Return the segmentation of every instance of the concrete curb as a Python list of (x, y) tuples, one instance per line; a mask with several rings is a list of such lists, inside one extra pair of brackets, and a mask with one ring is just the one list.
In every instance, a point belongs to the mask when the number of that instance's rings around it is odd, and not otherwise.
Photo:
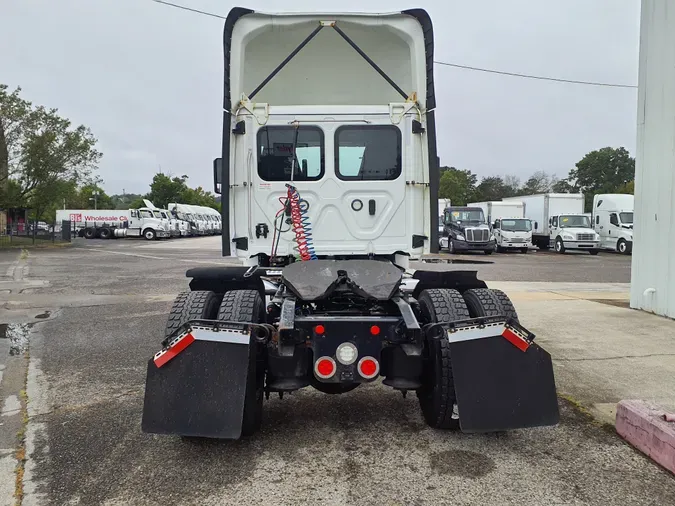
[(664, 419), (664, 410), (657, 408), (639, 400), (623, 400), (618, 403), (616, 417), (616, 429), (618, 434), (633, 446), (648, 456), (653, 460), (671, 472), (675, 474), (675, 422), (669, 422)]

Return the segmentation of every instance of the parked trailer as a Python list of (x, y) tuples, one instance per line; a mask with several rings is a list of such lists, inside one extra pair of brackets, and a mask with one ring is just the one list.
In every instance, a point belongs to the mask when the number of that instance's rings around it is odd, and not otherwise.
[(600, 248), (598, 236), (592, 228), (590, 219), (584, 212), (584, 196), (580, 194), (547, 193), (501, 199), (505, 202), (521, 201), (524, 205), (525, 217), (531, 220), (533, 224), (533, 244), (539, 248), (546, 250), (553, 246), (558, 253), (564, 253), (567, 249), (584, 250), (593, 255), (597, 254)]
[(526, 254), (532, 246), (532, 224), (530, 220), (525, 217), (525, 205), (519, 201), (488, 201), (467, 204), (470, 206), (481, 208), (487, 217), (487, 221), (491, 228), (495, 239), (497, 252), (502, 252), (506, 250), (518, 250)]
[(592, 220), (595, 231), (600, 236), (600, 246), (604, 249), (616, 251), (623, 254), (631, 254), (633, 245), (633, 226), (634, 196), (625, 194), (599, 194), (594, 196)]
[(154, 210), (147, 208), (119, 210), (57, 210), (56, 217), (57, 221), (70, 221), (73, 228), (79, 235), (88, 239), (100, 238), (105, 239), (128, 237), (143, 237), (149, 240), (161, 238), (167, 238), (171, 236), (168, 221), (160, 215), (156, 216)]
[[(433, 428), (480, 432), (557, 424), (559, 416), (551, 356), (534, 342), (534, 335), (523, 327), (508, 296), (477, 279), (475, 271), (408, 271), (409, 261), (437, 249), (435, 218), (438, 211), (434, 185), (410, 183), (438, 180), (434, 118), (433, 29), (429, 15), (420, 9), (391, 14), (268, 14), (235, 7), (225, 20), (225, 104), (222, 157), (214, 163), (216, 193), (220, 186), (229, 218), (223, 224), (223, 255), (240, 257), (244, 266), (218, 266), (189, 269), (190, 289), (177, 296), (168, 318), (164, 341), (147, 365), (142, 430), (152, 433), (231, 439), (252, 435), (261, 427), (264, 397), (311, 387), (328, 394), (342, 394), (383, 377), (383, 384), (403, 393), (416, 392), (424, 419)], [(258, 154), (255, 166), (250, 161), (251, 148)], [(386, 73), (370, 57), (383, 63)]]

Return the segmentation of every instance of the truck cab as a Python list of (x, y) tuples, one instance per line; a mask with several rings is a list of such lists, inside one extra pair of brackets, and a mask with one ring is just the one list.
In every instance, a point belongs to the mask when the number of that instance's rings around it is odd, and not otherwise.
[(563, 214), (550, 217), (549, 222), (549, 231), (550, 241), (553, 245), (557, 253), (563, 254), (568, 250), (583, 250), (587, 251), (592, 255), (597, 255), (600, 248), (599, 236), (595, 232), (592, 226), (590, 217), (585, 214)]
[(497, 252), (509, 249), (517, 249), (526, 254), (532, 246), (532, 224), (531, 220), (524, 218), (498, 218), (493, 222), (492, 231), (495, 238)]
[(483, 210), (479, 207), (449, 207), (445, 210), (444, 217), (444, 221), (443, 236), (440, 240), (441, 247), (446, 249), (451, 253), (463, 251), (482, 251), (488, 255), (493, 253), (495, 249), (495, 239), (486, 221)]
[(130, 237), (144, 237), (148, 240), (153, 240), (159, 238), (166, 238), (170, 237), (170, 233), (167, 222), (161, 216), (157, 217), (152, 209), (146, 207), (142, 208), (129, 210), (129, 217), (128, 226), (124, 231), (123, 236)]
[(633, 245), (633, 220), (634, 196), (621, 194), (600, 194), (594, 196), (593, 207), (593, 224), (595, 231), (599, 236), (601, 248), (618, 252), (622, 254), (631, 254)]

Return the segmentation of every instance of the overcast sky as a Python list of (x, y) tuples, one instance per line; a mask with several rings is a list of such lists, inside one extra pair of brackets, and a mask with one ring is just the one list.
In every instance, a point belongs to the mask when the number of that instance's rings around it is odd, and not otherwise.
[[(22, 87), (26, 99), (58, 109), (74, 122), (88, 125), (100, 141), (99, 148), (105, 155), (99, 168), (107, 193), (146, 192), (154, 173), (160, 168), (166, 173), (189, 175), (191, 184), (211, 189), (212, 159), (220, 153), (222, 125), (222, 21), (161, 5), (148, 0), (0, 0), (0, 83)], [(507, 71), (582, 80), (637, 84), (640, 0), (428, 0), (424, 1), (344, 0), (337, 1), (299, 0), (280, 2), (261, 0), (233, 4), (220, 0), (172, 0), (191, 7), (226, 15), (232, 6), (239, 5), (262, 11), (359, 11), (386, 12), (424, 6), (435, 24), (435, 60)], [(513, 174), (525, 179), (537, 169), (564, 176), (586, 152), (606, 146), (624, 146), (634, 155), (637, 90), (544, 82), (436, 66), (437, 126), (441, 164), (470, 169), (481, 176)]]

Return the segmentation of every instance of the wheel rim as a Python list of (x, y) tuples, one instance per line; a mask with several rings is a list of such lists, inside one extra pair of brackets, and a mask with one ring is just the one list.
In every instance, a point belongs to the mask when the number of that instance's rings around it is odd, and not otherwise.
[(146, 233), (146, 238), (148, 239), (152, 239), (153, 237), (153, 233), (149, 231), (147, 232)]
[(619, 250), (621, 253), (625, 253), (626, 249), (626, 243), (622, 241), (622, 242), (619, 243)]
[(556, 241), (556, 243), (555, 248), (558, 253), (562, 248), (562, 245), (560, 241)]

